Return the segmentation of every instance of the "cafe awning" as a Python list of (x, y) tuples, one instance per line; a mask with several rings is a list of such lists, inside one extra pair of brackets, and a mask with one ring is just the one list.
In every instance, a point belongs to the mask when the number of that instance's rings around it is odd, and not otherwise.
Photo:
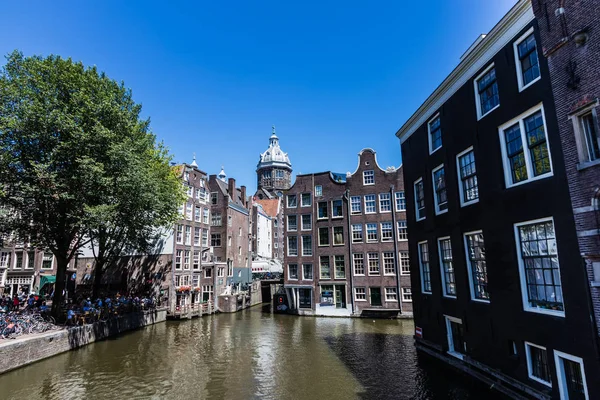
[(54, 283), (56, 282), (56, 276), (54, 275), (42, 275), (41, 274), (40, 279), (39, 289), (41, 289), (44, 285)]

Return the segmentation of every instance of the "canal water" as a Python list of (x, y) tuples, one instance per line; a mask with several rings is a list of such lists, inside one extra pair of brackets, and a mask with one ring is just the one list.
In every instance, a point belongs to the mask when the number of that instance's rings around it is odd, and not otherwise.
[(320, 400), (357, 399), (501, 399), (499, 395), (472, 379), (445, 366), (435, 359), (416, 353), (412, 337), (414, 326), (411, 320), (378, 320), (299, 317), (269, 314), (255, 307), (239, 313), (214, 315), (187, 321), (162, 323), (62, 354), (0, 376), (0, 399), (276, 399), (316, 399)]

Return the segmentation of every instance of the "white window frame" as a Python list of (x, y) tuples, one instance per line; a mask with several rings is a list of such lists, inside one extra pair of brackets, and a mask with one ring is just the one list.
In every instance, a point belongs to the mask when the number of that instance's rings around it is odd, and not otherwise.
[[(556, 226), (553, 217), (548, 217), (544, 218), (516, 223), (514, 225), (515, 244), (519, 270), (519, 275), (521, 287), (522, 303), (524, 311), (555, 316), (564, 318), (566, 311), (565, 296), (563, 290), (563, 311), (555, 310), (550, 310), (529, 306), (527, 284), (525, 273), (525, 269), (521, 253), (520, 237), (519, 232), (519, 226), (541, 223), (551, 221), (554, 227), (555, 233), (556, 235)], [(557, 241), (557, 251), (556, 256), (559, 261), (559, 267), (558, 271), (561, 284), (561, 289), (564, 289), (560, 265), (558, 246), (558, 239)]]
[[(479, 202), (479, 194), (476, 199), (464, 202), (464, 194), (463, 183), (460, 170), (460, 158), (473, 150), (474, 154), (474, 146), (470, 146), (456, 156), (457, 176), (459, 189), (460, 205), (462, 207), (468, 206)], [(477, 177), (477, 165), (476, 168), (476, 172), (475, 176)], [(478, 183), (478, 191), (479, 189), (479, 181)], [(477, 161), (475, 158), (475, 164)]]
[[(363, 171), (363, 185), (367, 186), (368, 185), (375, 185), (375, 181), (374, 170), (365, 170), (367, 171)], [(372, 178), (373, 182), (369, 183), (366, 183), (367, 173), (371, 173), (369, 174)]]
[[(289, 280), (293, 280), (297, 281), (299, 277), (298, 270), (298, 264), (296, 263), (292, 263), (287, 265), (288, 279)], [(290, 267), (291, 265), (295, 265), (296, 267), (296, 278), (292, 278), (290, 272)]]
[[(442, 252), (441, 241), (450, 240), (451, 247), (451, 251), (453, 254), (454, 248), (453, 250), (452, 246), (451, 236), (441, 237), (437, 238), (438, 255), (441, 275), (442, 291), (444, 297), (452, 299), (457, 299), (457, 294), (453, 295), (447, 294), (446, 287), (446, 280), (443, 261)], [(455, 281), (455, 287), (456, 285), (456, 270), (454, 264), (455, 260), (452, 253), (452, 265)], [(431, 272), (431, 267), (430, 270)]]
[[(430, 155), (441, 148), (443, 145), (443, 138), (442, 140), (442, 144), (438, 147), (434, 149), (432, 148), (431, 127), (431, 123), (435, 121), (436, 119), (440, 117), (440, 113), (438, 111), (433, 117), (428, 120), (427, 125), (428, 137), (429, 153)], [(441, 117), (440, 119), (440, 132), (441, 130)]]
[(446, 171), (444, 170), (444, 181), (447, 201), (446, 202), (447, 208), (444, 210), (440, 210), (437, 198), (435, 175), (435, 173), (441, 169), (445, 168), (445, 165), (443, 163), (438, 166), (432, 170), (431, 174), (432, 178), (432, 187), (433, 191), (434, 205), (435, 215), (440, 215), (448, 212), (449, 206), (448, 188), (446, 176)]
[(567, 399), (566, 384), (564, 365), (561, 359), (564, 359), (578, 363), (580, 366), (585, 396), (586, 400), (589, 400), (589, 395), (588, 391), (586, 378), (585, 373), (584, 363), (582, 358), (575, 356), (556, 350), (554, 350), (554, 357), (559, 390), (561, 399)]
[[(312, 236), (313, 235), (301, 235), (301, 248), (302, 246), (301, 255), (304, 256), (311, 256), (313, 255)], [(310, 251), (306, 252), (305, 253), (304, 239), (306, 237), (310, 238), (310, 247), (311, 248), (305, 249)]]
[[(365, 226), (365, 243), (375, 243), (379, 242), (379, 237), (378, 224), (375, 222), (371, 223), (366, 223)], [(375, 232), (377, 236), (375, 239), (376, 240), (369, 239), (368, 233), (369, 235), (369, 229), (368, 225), (375, 225)]]
[[(432, 294), (432, 286), (430, 290), (425, 290), (423, 277), (424, 273), (421, 251), (421, 244), (425, 243), (427, 246), (428, 259), (429, 273), (429, 280), (431, 287), (431, 255), (429, 243), (427, 240), (425, 240), (417, 243), (417, 249), (419, 265), (421, 289), (422, 293), (427, 294)], [(409, 256), (410, 258), (410, 253)]]
[[(364, 239), (364, 237), (363, 224), (351, 224), (351, 231), (352, 239), (352, 243), (362, 243)], [(356, 240), (354, 235), (355, 233), (360, 232), (360, 236), (361, 236), (360, 240)], [(355, 229), (355, 227), (360, 227), (360, 229)]]
[[(290, 194), (286, 196), (286, 207), (289, 208), (297, 208), (298, 206), (298, 199), (297, 194)], [(290, 196), (292, 196), (296, 198), (296, 204), (297, 205), (293, 206), (288, 205), (290, 204), (289, 199), (290, 201)]]
[[(350, 199), (350, 211), (352, 215), (362, 214), (362, 201), (361, 196), (351, 196)], [(359, 210), (357, 211), (353, 211), (353, 205), (358, 204)], [(357, 204), (354, 200), (355, 200), (358, 199), (358, 200)]]
[[(398, 298), (399, 294), (397, 288), (395, 287), (385, 287), (384, 289), (385, 301), (388, 302), (398, 302)], [(393, 296), (397, 297), (394, 300)], [(387, 293), (389, 289), (390, 293)]]
[[(297, 232), (298, 230), (298, 216), (297, 214), (293, 214), (291, 215), (287, 215), (286, 226), (286, 230), (289, 232)], [(295, 217), (296, 219), (296, 229), (291, 229), (290, 226), (289, 221), (290, 217)]]
[[(353, 253), (352, 256), (352, 274), (355, 276), (366, 276), (367, 274), (367, 267), (365, 263), (366, 259), (364, 253)], [(356, 266), (355, 264), (357, 260), (356, 255), (359, 255), (363, 257), (358, 259), (363, 262), (362, 263), (363, 274), (356, 273)]]
[[(300, 230), (303, 231), (312, 231), (312, 214), (304, 214), (300, 215)], [(308, 216), (309, 218), (310, 227), (305, 229), (303, 220), (305, 216)], [(297, 224), (298, 226), (298, 223)]]
[[(383, 242), (393, 242), (394, 234), (393, 236), (394, 230), (393, 222), (389, 221), (384, 221), (379, 223), (380, 235), (380, 241)], [(383, 232), (384, 234), (384, 224), (390, 224), (392, 228), (388, 229), (391, 236), (389, 238), (385, 238)]]
[(523, 77), (522, 68), (518, 52), (518, 45), (520, 44), (528, 37), (532, 34), (534, 34), (534, 28), (532, 27), (527, 31), (519, 38), (513, 43), (513, 51), (515, 59), (518, 86), (520, 93), (541, 79), (542, 73), (540, 63), (540, 54), (538, 51), (539, 47), (538, 45), (537, 38), (533, 37), (536, 39), (536, 51), (538, 59), (538, 68), (540, 73), (538, 77), (533, 80), (526, 85), (523, 85)]
[[(379, 208), (379, 212), (382, 213), (391, 213), (393, 209), (392, 202), (392, 195), (388, 192), (384, 193), (380, 193), (378, 194)], [(382, 196), (388, 196), (390, 197), (386, 200), (389, 202), (389, 210), (383, 210), (382, 205)]]
[[(367, 302), (367, 292), (366, 287), (356, 287), (354, 288), (355, 294), (354, 292), (355, 300), (355, 301), (360, 302)], [(364, 292), (360, 294), (364, 296), (364, 298), (358, 298), (359, 293), (358, 292), (359, 289), (363, 290)]]
[[(413, 296), (411, 287), (402, 287), (402, 302), (412, 302), (412, 294)], [(407, 295), (411, 296), (411, 298), (410, 299), (406, 299), (405, 295)], [(407, 293), (406, 291), (408, 290), (409, 292)]]
[[(314, 268), (312, 263), (303, 263), (302, 266), (302, 280), (312, 281), (314, 278)], [(306, 277), (305, 271), (304, 267), (310, 265), (311, 269), (311, 277), (309, 278)]]
[(532, 374), (532, 363), (530, 351), (530, 347), (535, 347), (546, 351), (547, 355), (547, 359), (549, 362), (550, 358), (549, 352), (547, 348), (530, 342), (524, 341), (526, 358), (527, 366), (528, 378), (540, 383), (548, 387), (552, 388), (552, 382), (548, 382), (541, 379), (537, 377)]
[[(505, 179), (506, 188), (514, 187), (534, 181), (551, 177), (553, 176), (553, 167), (551, 147), (549, 142), (548, 131), (548, 126), (545, 117), (545, 113), (543, 103), (538, 104), (511, 120), (505, 123), (498, 128), (501, 150), (502, 161)], [(529, 151), (527, 144), (527, 140), (523, 120), (528, 117), (541, 110), (542, 118), (544, 125), (544, 130), (546, 138), (546, 143), (550, 167), (550, 171), (542, 175), (534, 176)], [(511, 170), (508, 160), (504, 130), (518, 123), (519, 125), (528, 178), (520, 182), (512, 183)]]
[[(476, 104), (477, 118), (478, 121), (491, 113), (495, 110), (499, 108), (501, 103), (500, 102), (494, 107), (488, 111), (484, 114), (482, 114), (480, 97), (478, 87), (478, 80), (479, 80), (492, 69), (495, 68), (495, 64), (493, 61), (489, 66), (484, 69), (477, 77), (475, 77), (473, 81)], [(499, 91), (500, 84), (499, 86), (498, 82), (498, 76), (496, 73), (496, 82)]]
[[(339, 219), (344, 218), (343, 203), (343, 199), (332, 199), (331, 202), (331, 219)], [(334, 206), (335, 202), (339, 202), (337, 201), (341, 202), (341, 215), (334, 215)]]
[[(296, 257), (300, 254), (299, 247), (300, 247), (298, 241), (299, 243), (298, 237), (297, 235), (287, 236), (287, 253), (288, 257)], [(291, 250), (290, 243), (290, 238), (291, 238), (294, 237), (296, 238), (296, 254), (290, 254), (290, 248)]]
[[(399, 271), (401, 276), (410, 276), (410, 255), (408, 251), (404, 250), (400, 250), (399, 253), (399, 265), (400, 269)], [(404, 272), (402, 266), (403, 268), (403, 260), (407, 260), (408, 272)], [(403, 257), (403, 254), (407, 255), (405, 256), (407, 257)]]
[(423, 186), (424, 202), (425, 200), (425, 189), (423, 179), (421, 176), (420, 178), (413, 182), (413, 188), (415, 204), (415, 217), (416, 221), (421, 221), (426, 219), (426, 207), (424, 208), (424, 212), (425, 216), (419, 218), (419, 208), (418, 201), (417, 192), (416, 188), (417, 184), (423, 182)]
[[(462, 360), (464, 359), (464, 354), (463, 354), (454, 350), (454, 343), (452, 339), (452, 332), (450, 322), (459, 323), (457, 324), (463, 325), (462, 320), (458, 318), (447, 315), (444, 315), (446, 328), (448, 348), (449, 348), (448, 353), (453, 356)], [(462, 351), (466, 351), (463, 348)]]
[[(369, 195), (364, 195), (364, 213), (367, 214), (376, 214), (377, 212), (377, 195), (375, 194), (367, 194)], [(374, 211), (367, 211), (367, 197), (369, 196), (373, 196), (374, 207)]]
[[(406, 191), (402, 190), (394, 193), (394, 203), (395, 211), (398, 212), (406, 211), (406, 201), (405, 192)], [(404, 208), (398, 208), (398, 204), (399, 200), (403, 200)]]
[(322, 191), (322, 185), (316, 185), (315, 188), (315, 197), (321, 197), (323, 196)]
[[(600, 119), (596, 110), (599, 105), (600, 107), (600, 100), (597, 100), (589, 104), (567, 117), (572, 121), (577, 147), (579, 160), (578, 169), (584, 168), (590, 166), (600, 164), (600, 157), (594, 160), (590, 160), (589, 153), (589, 144), (582, 124), (581, 117), (591, 112), (593, 120), (596, 124), (595, 128), (600, 131)], [(600, 132), (596, 132), (597, 136)]]
[[(477, 302), (486, 303), (490, 303), (490, 299), (479, 299), (475, 297), (474, 286), (474, 282), (472, 274), (472, 267), (470, 258), (469, 254), (468, 241), (467, 236), (477, 234), (483, 234), (483, 230), (475, 230), (477, 231), (466, 232), (463, 234), (463, 238), (466, 260), (467, 271), (468, 273), (469, 285), (471, 300)], [(485, 243), (485, 235), (484, 237), (484, 245)], [(489, 287), (488, 289), (488, 296), (489, 294)], [(487, 264), (487, 257), (486, 262)], [(486, 273), (487, 275), (487, 268)]]
[[(305, 192), (307, 193), (300, 193), (300, 207), (311, 207), (312, 205), (312, 196), (310, 192)], [(309, 204), (304, 204), (303, 199), (304, 194), (309, 196)]]

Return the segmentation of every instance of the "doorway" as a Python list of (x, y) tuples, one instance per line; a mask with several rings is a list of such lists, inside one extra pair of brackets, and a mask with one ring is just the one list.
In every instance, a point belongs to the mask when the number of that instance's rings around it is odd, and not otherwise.
[(377, 287), (374, 287), (370, 288), (370, 294), (371, 306), (382, 306), (381, 292), (381, 288)]

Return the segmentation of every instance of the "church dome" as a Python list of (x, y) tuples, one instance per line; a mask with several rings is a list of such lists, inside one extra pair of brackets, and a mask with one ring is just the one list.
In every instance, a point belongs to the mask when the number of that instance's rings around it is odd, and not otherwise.
[(256, 169), (260, 169), (264, 167), (274, 166), (291, 168), (291, 163), (287, 153), (283, 152), (279, 145), (279, 140), (276, 134), (275, 129), (275, 126), (272, 127), (272, 135), (270, 136), (268, 149), (260, 155), (260, 159)]

